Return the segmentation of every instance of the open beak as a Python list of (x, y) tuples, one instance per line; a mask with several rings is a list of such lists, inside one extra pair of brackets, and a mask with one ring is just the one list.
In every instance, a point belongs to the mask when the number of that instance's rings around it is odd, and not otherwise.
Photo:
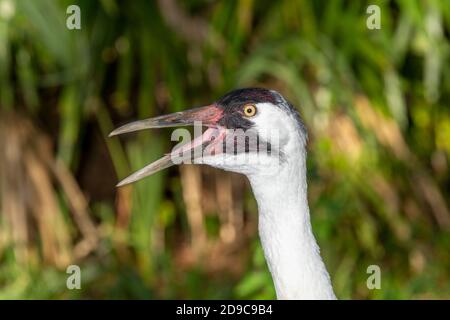
[(214, 105), (201, 107), (148, 119), (136, 121), (122, 126), (116, 129), (110, 133), (110, 137), (122, 134), (146, 129), (183, 126), (193, 125), (199, 123), (203, 126), (209, 127), (201, 136), (196, 138), (190, 142), (176, 148), (158, 160), (148, 165), (129, 176), (116, 185), (121, 186), (132, 183), (145, 177), (178, 163), (178, 161), (188, 159), (180, 159), (180, 154), (192, 160), (192, 150), (196, 158), (196, 149), (201, 151), (205, 148), (218, 143), (218, 137), (223, 137), (224, 128), (220, 128), (217, 124), (221, 118), (223, 113), (222, 109)]

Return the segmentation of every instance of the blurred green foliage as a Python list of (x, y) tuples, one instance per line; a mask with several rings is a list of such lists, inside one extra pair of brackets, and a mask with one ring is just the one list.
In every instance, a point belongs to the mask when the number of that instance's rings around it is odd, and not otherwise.
[[(184, 205), (183, 187), (177, 167), (158, 174), (116, 193), (114, 182), (162, 155), (170, 147), (168, 131), (143, 132), (123, 140), (106, 138), (115, 126), (130, 120), (157, 115), (211, 102), (235, 87), (262, 86), (277, 89), (299, 108), (310, 133), (308, 166), (310, 202), (314, 230), (339, 298), (407, 299), (412, 298), (450, 298), (449, 176), (448, 163), (450, 152), (450, 1), (346, 1), (342, 0), (254, 1), (180, 1), (0, 0), (0, 110), (5, 113), (13, 110), (30, 120), (50, 138), (57, 159), (70, 169), (89, 203), (90, 218), (94, 221), (99, 240), (95, 248), (79, 259), (69, 260), (82, 267), (82, 290), (67, 290), (65, 267), (45, 260), (40, 251), (29, 253), (36, 258), (18, 259), (16, 241), (10, 236), (5, 212), (0, 213), (0, 298), (275, 298), (274, 291), (254, 227), (240, 250), (241, 271), (231, 272), (224, 267), (209, 270), (204, 261), (213, 256), (208, 253), (188, 264), (183, 263), (183, 248), (190, 245), (191, 224)], [(82, 236), (69, 213), (71, 209), (64, 190), (55, 186), (61, 215), (73, 244)], [(81, 7), (81, 30), (67, 30), (65, 9), (74, 2)], [(374, 263), (382, 269), (382, 289), (368, 291), (366, 268)], [(375, 3), (381, 7), (381, 30), (368, 30), (366, 7)], [(246, 220), (255, 222), (257, 215), (251, 192), (246, 187), (242, 207)], [(204, 217), (209, 238), (216, 239), (221, 220), (215, 214)], [(40, 249), (43, 234), (35, 231), (33, 236)]]

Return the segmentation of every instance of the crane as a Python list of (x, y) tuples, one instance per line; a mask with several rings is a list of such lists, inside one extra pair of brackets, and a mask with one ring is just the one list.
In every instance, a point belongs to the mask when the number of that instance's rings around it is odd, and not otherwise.
[(306, 155), (307, 130), (297, 110), (277, 91), (261, 88), (244, 88), (232, 91), (210, 105), (148, 119), (131, 122), (111, 132), (110, 136), (151, 128), (158, 128), (194, 125), (199, 124), (207, 128), (204, 133), (194, 139), (176, 147), (168, 154), (121, 181), (118, 186), (128, 184), (175, 164), (184, 163), (203, 164), (247, 175), (258, 206), (258, 230), (265, 257), (273, 280), (278, 299), (336, 299), (329, 275), (320, 254), (320, 250), (312, 231), (307, 195)]

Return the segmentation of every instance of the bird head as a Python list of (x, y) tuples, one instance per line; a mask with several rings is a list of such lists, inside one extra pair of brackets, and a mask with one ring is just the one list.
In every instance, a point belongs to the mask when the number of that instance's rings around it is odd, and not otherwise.
[(282, 95), (273, 90), (258, 88), (246, 88), (232, 91), (210, 105), (148, 119), (136, 121), (125, 125), (111, 132), (110, 136), (151, 128), (176, 127), (193, 125), (199, 127), (207, 127), (207, 131), (190, 140), (190, 132), (185, 129), (176, 129), (172, 135), (175, 139), (183, 138), (183, 142), (174, 147), (171, 153), (148, 165), (120, 182), (118, 186), (131, 183), (170, 166), (183, 163), (205, 164), (226, 170), (251, 175), (273, 175), (283, 167), (284, 163), (295, 160), (299, 152), (304, 152), (307, 136), (306, 129), (298, 113)]

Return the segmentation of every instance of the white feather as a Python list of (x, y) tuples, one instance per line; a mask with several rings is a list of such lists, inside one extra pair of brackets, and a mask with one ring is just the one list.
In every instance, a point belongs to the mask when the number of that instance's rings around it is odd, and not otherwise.
[(227, 170), (245, 174), (249, 179), (258, 204), (259, 216), (259, 234), (266, 258), (274, 283), (278, 299), (336, 299), (331, 283), (330, 278), (320, 255), (320, 251), (312, 231), (307, 196), (306, 161), (306, 136), (299, 128), (295, 119), (284, 110), (269, 103), (259, 103), (257, 107), (257, 114), (252, 120), (255, 124), (255, 128), (261, 137), (268, 139), (270, 134), (268, 128), (277, 128), (278, 141), (271, 141), (272, 145), (281, 149), (285, 158), (281, 162), (276, 157), (265, 155), (227, 155), (223, 157), (209, 157), (203, 159), (203, 163)]

